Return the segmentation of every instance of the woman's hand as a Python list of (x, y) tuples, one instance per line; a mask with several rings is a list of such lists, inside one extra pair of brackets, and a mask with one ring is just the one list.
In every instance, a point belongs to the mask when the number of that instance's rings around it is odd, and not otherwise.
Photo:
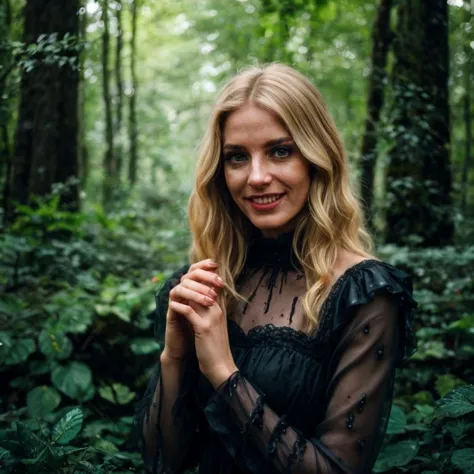
[(178, 363), (183, 361), (188, 354), (193, 350), (193, 332), (188, 320), (174, 310), (172, 303), (193, 304), (199, 304), (206, 307), (215, 303), (217, 298), (217, 294), (214, 288), (223, 286), (223, 284), (215, 272), (218, 266), (209, 259), (192, 264), (187, 273), (183, 275), (179, 284), (170, 291), (169, 300), (169, 308), (166, 316), (165, 345), (161, 357), (166, 360)]
[(174, 311), (185, 317), (192, 327), (195, 338), (195, 348), (201, 372), (209, 381), (215, 389), (222, 383), (226, 381), (237, 369), (230, 349), (227, 326), (227, 320), (219, 304), (215, 302), (211, 305), (205, 305), (191, 301), (187, 304), (175, 301), (169, 302)]

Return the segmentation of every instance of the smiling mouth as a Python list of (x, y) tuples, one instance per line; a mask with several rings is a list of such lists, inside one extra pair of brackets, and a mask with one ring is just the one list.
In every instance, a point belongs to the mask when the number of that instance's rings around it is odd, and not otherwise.
[(257, 204), (269, 204), (278, 200), (282, 197), (283, 197), (285, 193), (280, 193), (282, 194), (276, 194), (268, 196), (262, 197), (247, 198), (248, 200)]

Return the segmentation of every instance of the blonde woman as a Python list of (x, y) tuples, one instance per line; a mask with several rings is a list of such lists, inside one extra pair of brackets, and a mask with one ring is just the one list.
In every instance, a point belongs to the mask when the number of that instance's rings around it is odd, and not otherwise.
[(360, 204), (351, 187), (347, 159), (339, 135), (318, 91), (307, 79), (291, 68), (273, 63), (265, 68), (249, 68), (231, 80), (219, 95), (200, 151), (194, 190), (189, 201), (189, 222), (193, 238), (190, 253), (191, 266), (179, 270), (163, 286), (157, 296), (157, 332), (165, 343), (160, 360), (136, 413), (135, 422), (147, 470), (154, 473), (178, 473), (199, 465), (199, 473), (369, 473), (382, 444), (392, 403), (395, 367), (416, 349), (412, 326), (412, 310), (418, 305), (412, 297), (412, 281), (408, 274), (374, 257), (372, 240), (365, 228)]

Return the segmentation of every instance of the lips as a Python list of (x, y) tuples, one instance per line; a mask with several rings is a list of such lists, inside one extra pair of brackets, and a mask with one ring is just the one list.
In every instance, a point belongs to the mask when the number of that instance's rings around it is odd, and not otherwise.
[(246, 198), (249, 202), (250, 206), (256, 211), (266, 212), (271, 211), (278, 207), (285, 197), (286, 193), (282, 193), (284, 194), (267, 195), (263, 197)]

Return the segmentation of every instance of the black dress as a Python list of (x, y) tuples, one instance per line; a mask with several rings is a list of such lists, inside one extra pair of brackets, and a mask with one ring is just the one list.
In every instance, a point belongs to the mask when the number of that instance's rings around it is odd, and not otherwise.
[[(412, 315), (417, 303), (412, 297), (412, 281), (409, 275), (389, 264), (375, 260), (365, 260), (351, 267), (336, 281), (322, 307), (320, 323), (312, 334), (304, 333), (301, 299), (306, 290), (304, 276), (291, 249), (292, 233), (273, 239), (262, 239), (251, 246), (244, 270), (236, 283), (240, 292), (249, 298), (250, 304), (240, 304), (228, 317), (229, 342), (238, 371), (216, 390), (200, 373), (195, 355), (189, 358), (182, 379), (179, 395), (173, 405), (174, 426), (159, 430), (161, 377), (158, 363), (143, 398), (137, 405), (135, 427), (147, 470), (154, 473), (183, 472), (199, 464), (199, 472), (207, 474), (248, 473), (370, 473), (384, 438), (392, 402), (395, 367), (417, 349), (412, 326)], [(169, 291), (187, 270), (187, 266), (175, 273), (162, 287), (157, 296), (156, 330), (159, 338), (163, 338)], [(177, 460), (164, 459), (161, 446), (164, 438), (169, 445), (179, 446), (180, 468), (173, 471), (168, 467)]]

